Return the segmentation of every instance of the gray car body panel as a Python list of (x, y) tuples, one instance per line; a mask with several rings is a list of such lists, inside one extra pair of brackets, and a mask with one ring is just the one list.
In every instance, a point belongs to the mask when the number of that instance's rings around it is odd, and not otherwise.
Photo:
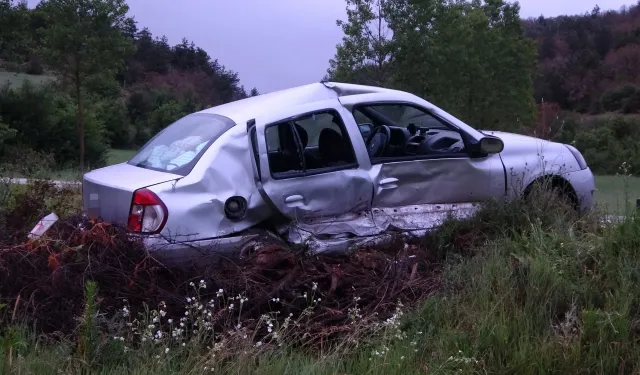
[[(291, 243), (306, 244), (314, 251), (342, 251), (371, 242), (381, 241), (396, 233), (410, 235), (421, 234), (439, 225), (449, 216), (463, 217), (473, 214), (482, 202), (518, 197), (530, 183), (544, 176), (560, 176), (568, 181), (581, 199), (581, 208), (588, 209), (592, 204), (594, 187), (593, 176), (588, 168), (582, 169), (568, 148), (561, 144), (511, 133), (478, 131), (425, 100), (405, 92), (376, 87), (336, 83), (316, 83), (249, 98), (207, 109), (201, 112), (220, 114), (237, 124), (221, 135), (202, 155), (189, 174), (183, 176), (140, 168), (124, 163), (89, 172), (83, 178), (83, 195), (85, 210), (89, 213), (120, 224), (126, 224), (133, 191), (145, 187), (157, 194), (168, 208), (168, 217), (161, 234), (143, 237), (148, 246), (164, 259), (193, 259), (199, 254), (246, 250), (265, 239), (261, 224), (271, 223), (280, 237)], [(478, 140), (486, 134), (493, 134), (503, 140), (505, 147), (501, 153), (478, 158), (463, 155), (449, 158), (396, 161), (372, 165), (366, 146), (351, 110), (355, 104), (377, 102), (411, 103), (438, 115), (452, 127)], [(325, 173), (286, 179), (273, 179), (270, 173), (266, 150), (265, 129), (269, 124), (300, 114), (328, 108), (336, 110), (342, 118), (356, 155), (357, 165)], [(232, 221), (225, 217), (223, 209), (226, 199), (242, 195), (248, 202), (247, 215), (242, 220)], [(254, 158), (249, 123), (255, 124), (258, 158)], [(286, 220), (270, 220), (276, 217)]]

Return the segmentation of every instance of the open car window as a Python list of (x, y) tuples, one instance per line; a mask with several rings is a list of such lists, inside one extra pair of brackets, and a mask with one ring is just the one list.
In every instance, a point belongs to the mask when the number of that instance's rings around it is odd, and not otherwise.
[(317, 111), (293, 120), (287, 120), (267, 125), (265, 132), (269, 165), (272, 176), (277, 179), (330, 172), (337, 170), (357, 167), (357, 160), (348, 133), (341, 117), (334, 109)]
[(141, 149), (128, 163), (138, 167), (169, 172), (180, 175), (185, 176), (192, 170), (194, 165), (211, 144), (217, 140), (220, 136), (235, 125), (233, 121), (226, 117), (220, 115), (207, 113), (195, 113), (184, 117), (171, 124), (160, 132), (146, 144)]
[(367, 144), (367, 151), (373, 164), (398, 160), (406, 160), (428, 158), (455, 157), (464, 157), (466, 150), (463, 137), (458, 130), (427, 110), (418, 107), (409, 103), (399, 102), (388, 102), (384, 103), (369, 103), (355, 105), (352, 111), (354, 117)]

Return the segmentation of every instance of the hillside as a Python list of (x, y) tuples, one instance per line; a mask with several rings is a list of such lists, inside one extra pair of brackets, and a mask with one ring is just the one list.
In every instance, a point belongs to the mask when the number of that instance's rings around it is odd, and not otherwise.
[(525, 34), (536, 42), (538, 54), (538, 64), (534, 82), (536, 102), (558, 103), (561, 109), (589, 113), (600, 113), (606, 111), (622, 111), (626, 113), (638, 113), (640, 109), (640, 71), (638, 67), (640, 63), (640, 4), (617, 11), (602, 11), (597, 7), (589, 14), (548, 18), (528, 19), (524, 21)]

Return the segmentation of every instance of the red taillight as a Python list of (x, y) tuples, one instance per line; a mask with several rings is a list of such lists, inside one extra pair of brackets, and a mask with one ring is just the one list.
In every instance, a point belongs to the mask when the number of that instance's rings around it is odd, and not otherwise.
[(167, 219), (167, 208), (157, 195), (147, 189), (141, 189), (134, 192), (128, 220), (128, 229), (136, 233), (151, 234), (159, 233), (162, 229)]

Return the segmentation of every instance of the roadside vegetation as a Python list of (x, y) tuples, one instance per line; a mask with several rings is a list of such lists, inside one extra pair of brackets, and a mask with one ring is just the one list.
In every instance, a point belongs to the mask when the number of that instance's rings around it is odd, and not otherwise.
[(71, 192), (35, 182), (12, 193), (4, 217), (19, 217), (31, 203), (69, 213), (40, 240), (26, 241), (25, 236), (38, 217), (25, 220), (23, 229), (11, 228), (17, 234), (0, 245), (0, 369), (6, 374), (192, 374), (219, 373), (252, 374), (413, 374), (480, 373), (631, 374), (639, 372), (640, 348), (638, 341), (640, 314), (639, 242), (640, 226), (632, 213), (619, 225), (603, 225), (597, 212), (579, 217), (554, 197), (539, 191), (527, 201), (518, 201), (505, 206), (490, 203), (471, 219), (450, 221), (428, 236), (405, 241), (395, 240), (385, 246), (361, 249), (349, 256), (318, 257), (268, 244), (246, 259), (229, 259), (207, 268), (166, 268), (156, 263), (118, 229), (105, 223), (88, 222), (73, 214), (78, 206), (69, 206)]

